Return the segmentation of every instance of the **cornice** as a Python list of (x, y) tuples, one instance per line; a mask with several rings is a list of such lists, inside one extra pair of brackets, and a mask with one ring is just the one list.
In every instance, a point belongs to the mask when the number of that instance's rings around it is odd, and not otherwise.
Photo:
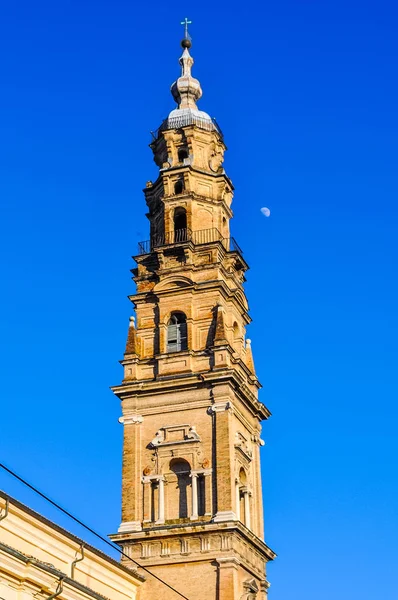
[(277, 555), (266, 543), (255, 534), (247, 528), (239, 521), (231, 521), (213, 522), (204, 521), (202, 522), (176, 524), (174, 523), (170, 525), (162, 524), (157, 527), (143, 528), (142, 532), (119, 534), (112, 534), (110, 538), (121, 546), (130, 542), (161, 540), (168, 537), (217, 534), (224, 533), (222, 534), (230, 533), (244, 538), (248, 542), (255, 547), (256, 550), (270, 561), (274, 560)]
[(157, 178), (150, 188), (143, 188), (144, 194), (147, 194), (149, 190), (153, 190), (153, 188), (156, 188), (159, 184), (163, 184), (164, 175), (171, 173), (176, 173), (189, 171), (193, 173), (196, 173), (207, 176), (213, 179), (224, 179), (228, 183), (231, 188), (231, 191), (234, 191), (235, 189), (231, 180), (224, 170), (220, 173), (216, 173), (212, 171), (208, 171), (201, 169), (194, 165), (190, 164), (185, 165), (179, 164), (178, 165), (172, 166), (165, 169), (161, 169)]
[[(225, 301), (232, 301), (237, 304), (240, 308), (246, 324), (250, 324), (252, 320), (248, 312), (249, 308), (242, 303), (237, 292), (238, 289), (245, 296), (243, 288), (237, 288), (233, 289), (229, 288), (223, 280), (215, 279), (205, 282), (198, 282), (180, 289), (161, 290), (137, 293), (128, 296), (129, 300), (137, 307), (140, 303), (147, 303), (152, 296), (155, 303), (160, 298), (170, 296), (182, 296), (188, 293), (195, 294), (200, 294), (204, 291), (212, 291), (216, 290), (221, 292)], [(179, 268), (178, 273), (183, 272)], [(185, 273), (189, 270), (187, 269), (184, 273)], [(168, 274), (166, 271), (164, 275)]]
[[(212, 388), (228, 383), (235, 393), (238, 399), (249, 411), (252, 415), (261, 420), (267, 420), (271, 415), (269, 409), (253, 395), (245, 384), (243, 378), (238, 376), (238, 372), (233, 369), (218, 369), (204, 373), (171, 375), (153, 380), (130, 381), (111, 388), (114, 394), (119, 397), (122, 402), (133, 396), (137, 399), (148, 397), (160, 396), (178, 391), (182, 392), (192, 389), (201, 389)], [(209, 401), (202, 399), (193, 403), (184, 399), (183, 407), (187, 409), (193, 407), (204, 407), (209, 405)], [(177, 408), (181, 410), (182, 405), (178, 402), (173, 406), (164, 407), (165, 412), (174, 412)], [(149, 414), (144, 402), (140, 410), (143, 415)], [(200, 375), (204, 376), (204, 380), (200, 379)]]

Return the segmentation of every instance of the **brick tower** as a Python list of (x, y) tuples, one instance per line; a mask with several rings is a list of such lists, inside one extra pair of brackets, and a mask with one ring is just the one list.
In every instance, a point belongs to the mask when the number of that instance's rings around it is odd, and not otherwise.
[[(159, 172), (157, 180), (146, 184), (145, 194), (150, 224), (150, 241), (140, 243), (133, 274), (137, 289), (131, 300), (136, 310), (136, 321), (131, 317), (123, 363), (124, 377), (122, 384), (112, 389), (122, 403), (124, 434), (122, 499), (122, 524), (112, 538), (128, 554), (192, 600), (265, 600), (267, 596), (266, 563), (276, 556), (264, 542), (260, 460), (260, 422), (270, 416), (269, 410), (258, 399), (259, 383), (255, 373), (250, 342), (245, 336), (245, 328), (250, 321), (243, 285), (248, 267), (236, 242), (229, 236), (233, 187), (222, 166), (226, 148), (221, 130), (214, 121), (195, 104), (202, 94), (199, 81), (192, 77), (191, 42), (187, 33), (182, 42), (181, 75), (171, 88), (177, 105), (155, 134), (151, 146)], [(177, 595), (149, 576), (141, 591), (142, 600), (157, 598), (174, 599)]]

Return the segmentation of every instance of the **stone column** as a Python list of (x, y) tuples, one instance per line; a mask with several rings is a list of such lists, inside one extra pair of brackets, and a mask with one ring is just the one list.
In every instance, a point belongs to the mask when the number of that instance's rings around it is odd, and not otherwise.
[(151, 502), (151, 478), (143, 476), (142, 480), (143, 488), (143, 523), (147, 523), (151, 521), (151, 515), (152, 511)]
[(250, 507), (250, 505), (249, 490), (248, 492), (247, 488), (244, 492), (244, 498), (245, 518), (245, 524), (248, 529), (251, 529)]
[(240, 490), (239, 483), (240, 483), (238, 479), (235, 480), (236, 501), (235, 514), (236, 512), (236, 518), (239, 522), (241, 520), (240, 511)]
[(158, 524), (163, 524), (165, 521), (165, 513), (164, 490), (164, 477), (160, 476), (158, 480), (158, 487), (159, 485), (158, 494), (159, 492), (158, 501), (158, 518), (156, 522)]
[(191, 476), (192, 484), (192, 513), (190, 519), (193, 520), (197, 520), (198, 518), (198, 496), (197, 479), (198, 475), (196, 472), (192, 472), (190, 476)]
[(211, 475), (213, 470), (209, 469), (204, 471), (203, 472), (204, 477), (205, 499), (205, 516), (212, 516), (212, 479)]

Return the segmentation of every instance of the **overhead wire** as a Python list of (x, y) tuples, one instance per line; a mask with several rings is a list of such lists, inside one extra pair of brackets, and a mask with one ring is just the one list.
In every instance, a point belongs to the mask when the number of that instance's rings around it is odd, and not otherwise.
[(0, 467), (23, 484), (70, 518), (113, 549), (117, 551), (147, 573), (166, 586), (178, 595), (185, 600), (190, 600), (185, 595), (180, 592), (146, 567), (142, 565), (128, 555), (118, 546), (94, 530), (50, 498), (11, 469), (2, 463), (0, 463)]

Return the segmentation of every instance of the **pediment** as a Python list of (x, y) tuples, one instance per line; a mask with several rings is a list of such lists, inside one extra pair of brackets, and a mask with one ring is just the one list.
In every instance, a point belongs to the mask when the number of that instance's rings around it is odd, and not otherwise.
[(158, 430), (149, 445), (150, 447), (154, 448), (162, 446), (167, 446), (183, 444), (202, 441), (198, 434), (195, 426), (187, 424), (183, 424), (181, 425), (177, 425), (165, 426)]
[(191, 279), (184, 277), (168, 277), (159, 282), (154, 288), (155, 292), (164, 290), (168, 290), (186, 288), (194, 284)]

